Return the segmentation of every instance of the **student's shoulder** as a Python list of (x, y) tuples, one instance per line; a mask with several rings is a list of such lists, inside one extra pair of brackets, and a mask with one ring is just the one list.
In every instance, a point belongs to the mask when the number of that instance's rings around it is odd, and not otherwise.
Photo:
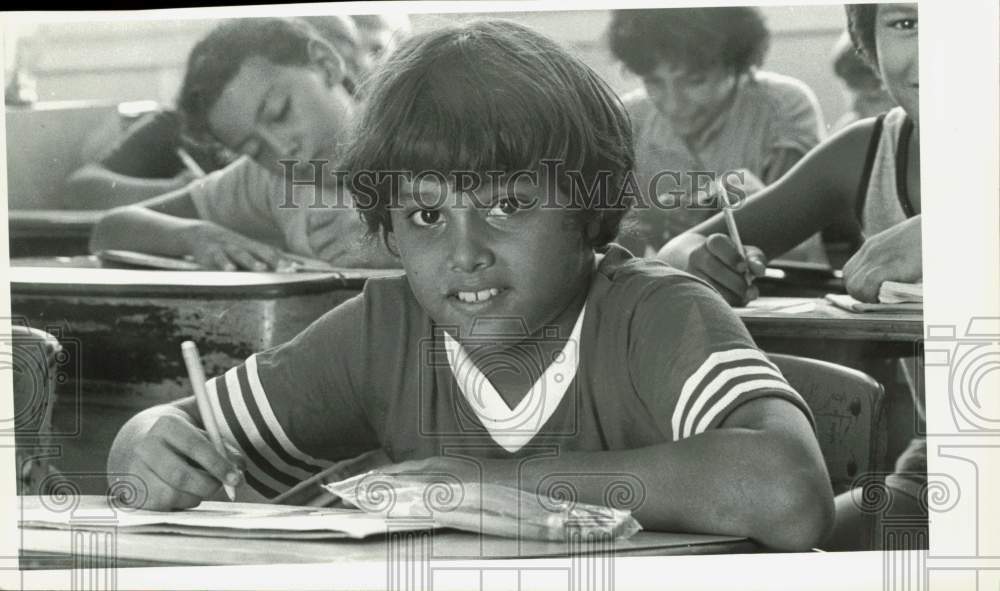
[(599, 268), (599, 280), (606, 284), (607, 299), (615, 305), (628, 310), (634, 310), (643, 306), (686, 305), (694, 301), (712, 306), (720, 302), (711, 286), (701, 279), (656, 259), (632, 256), (620, 248), (614, 247), (605, 257)]
[(755, 71), (745, 87), (748, 94), (747, 99), (762, 104), (766, 104), (778, 115), (788, 114), (798, 109), (807, 108), (818, 111), (819, 107), (818, 99), (812, 89), (802, 81), (792, 77), (767, 71)]

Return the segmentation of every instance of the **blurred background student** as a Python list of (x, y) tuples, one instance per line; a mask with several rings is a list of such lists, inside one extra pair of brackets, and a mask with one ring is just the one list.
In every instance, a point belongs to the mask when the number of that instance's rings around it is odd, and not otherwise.
[[(636, 254), (653, 253), (673, 237), (711, 217), (719, 208), (708, 198), (707, 181), (695, 172), (719, 176), (733, 170), (744, 173), (743, 190), (750, 194), (777, 180), (825, 136), (819, 104), (811, 89), (794, 78), (760, 70), (770, 45), (770, 34), (760, 10), (752, 7), (614, 10), (608, 34), (611, 51), (630, 72), (642, 78), (642, 87), (622, 98), (633, 120), (637, 159), (636, 172), (644, 204), (656, 200), (663, 205), (637, 210), (631, 235), (618, 238)], [(822, 257), (818, 238), (812, 243), (815, 256)]]
[[(190, 55), (178, 103), (189, 134), (205, 142), (218, 143), (244, 157), (180, 190), (138, 204), (111, 210), (95, 227), (91, 240), (91, 250), (124, 249), (169, 256), (190, 257), (205, 267), (227, 270), (267, 270), (282, 267), (285, 251), (345, 267), (398, 267), (398, 262), (378, 241), (365, 239), (365, 228), (330, 174), (358, 106), (350, 90), (355, 87), (344, 58), (310, 26), (296, 19), (248, 18), (224, 21), (196, 44)], [(327, 181), (322, 189), (307, 182), (318, 177)], [(294, 171), (286, 169), (280, 161), (297, 161)], [(310, 162), (324, 162), (325, 168), (311, 166)]]
[(858, 52), (851, 41), (849, 33), (845, 31), (838, 39), (833, 49), (832, 56), (833, 71), (843, 85), (845, 102), (848, 106), (848, 111), (839, 118), (831, 128), (831, 132), (835, 132), (859, 120), (877, 116), (888, 111), (896, 106), (883, 84), (878, 74)]
[[(223, 168), (237, 157), (219, 142), (200, 142), (191, 138), (185, 131), (181, 113), (176, 108), (164, 108), (142, 115), (106, 153), (96, 161), (85, 164), (68, 177), (62, 194), (64, 207), (68, 209), (104, 209), (136, 203), (180, 189), (207, 173)], [(347, 70), (344, 83), (349, 92), (353, 92), (356, 82), (375, 64), (366, 58), (366, 45), (352, 17), (339, 15), (304, 16), (297, 19), (311, 27), (336, 50), (343, 60)]]

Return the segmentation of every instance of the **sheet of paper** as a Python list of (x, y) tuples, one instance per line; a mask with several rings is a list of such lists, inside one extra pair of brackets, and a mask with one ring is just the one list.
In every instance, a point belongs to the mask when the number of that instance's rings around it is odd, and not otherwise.
[[(365, 513), (358, 510), (288, 506), (250, 503), (236, 503), (205, 501), (197, 507), (183, 511), (163, 512), (109, 507), (104, 496), (81, 496), (80, 506), (74, 511), (54, 510), (38, 501), (37, 497), (24, 497), (24, 505), (20, 518), (21, 526), (34, 528), (131, 529), (142, 533), (165, 532), (228, 537), (280, 537), (295, 538), (340, 537), (360, 538), (387, 533), (391, 521), (380, 515)], [(432, 529), (430, 521), (410, 520), (405, 524), (392, 521), (392, 531)], [(103, 513), (114, 518), (87, 519), (80, 516), (97, 515)]]
[(826, 300), (839, 308), (852, 312), (860, 313), (879, 312), (885, 313), (898, 312), (922, 312), (922, 303), (899, 303), (895, 304), (877, 303), (867, 303), (861, 302), (849, 295), (839, 294), (827, 294), (825, 297)]

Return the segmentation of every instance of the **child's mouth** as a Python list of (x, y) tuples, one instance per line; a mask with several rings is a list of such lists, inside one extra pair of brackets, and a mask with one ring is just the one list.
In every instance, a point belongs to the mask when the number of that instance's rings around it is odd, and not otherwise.
[(450, 296), (461, 302), (467, 304), (481, 304), (489, 301), (501, 294), (505, 290), (497, 288), (487, 288), (482, 290), (470, 291), (456, 291)]

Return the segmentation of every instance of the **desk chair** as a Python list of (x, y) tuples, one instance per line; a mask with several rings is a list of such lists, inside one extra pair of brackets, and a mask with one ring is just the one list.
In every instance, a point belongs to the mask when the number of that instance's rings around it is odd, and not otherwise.
[(10, 351), (0, 362), (4, 370), (13, 370), (14, 416), (13, 425), (8, 421), (0, 421), (0, 431), (11, 434), (12, 428), (16, 447), (17, 495), (47, 494), (49, 487), (55, 485), (58, 473), (48, 460), (57, 453), (51, 442), (53, 408), (55, 401), (55, 391), (57, 356), (62, 349), (57, 339), (44, 331), (13, 324), (10, 337), (2, 346)]
[[(858, 478), (869, 473), (877, 477), (888, 465), (885, 455), (887, 434), (885, 423), (883, 386), (865, 373), (833, 363), (807, 358), (781, 354), (767, 354), (790, 384), (804, 399), (812, 411), (816, 422), (816, 433), (835, 494), (843, 493), (859, 485)], [(852, 547), (872, 549), (880, 523), (880, 515), (872, 514), (866, 524), (860, 524), (859, 539)]]
[(867, 374), (840, 365), (818, 360), (781, 354), (768, 354), (769, 358), (774, 362), (793, 388), (802, 396), (812, 411), (816, 422), (816, 433), (833, 486), (835, 493), (847, 491), (859, 476), (885, 468), (884, 452), (886, 432), (884, 425), (883, 400), (883, 387)]

